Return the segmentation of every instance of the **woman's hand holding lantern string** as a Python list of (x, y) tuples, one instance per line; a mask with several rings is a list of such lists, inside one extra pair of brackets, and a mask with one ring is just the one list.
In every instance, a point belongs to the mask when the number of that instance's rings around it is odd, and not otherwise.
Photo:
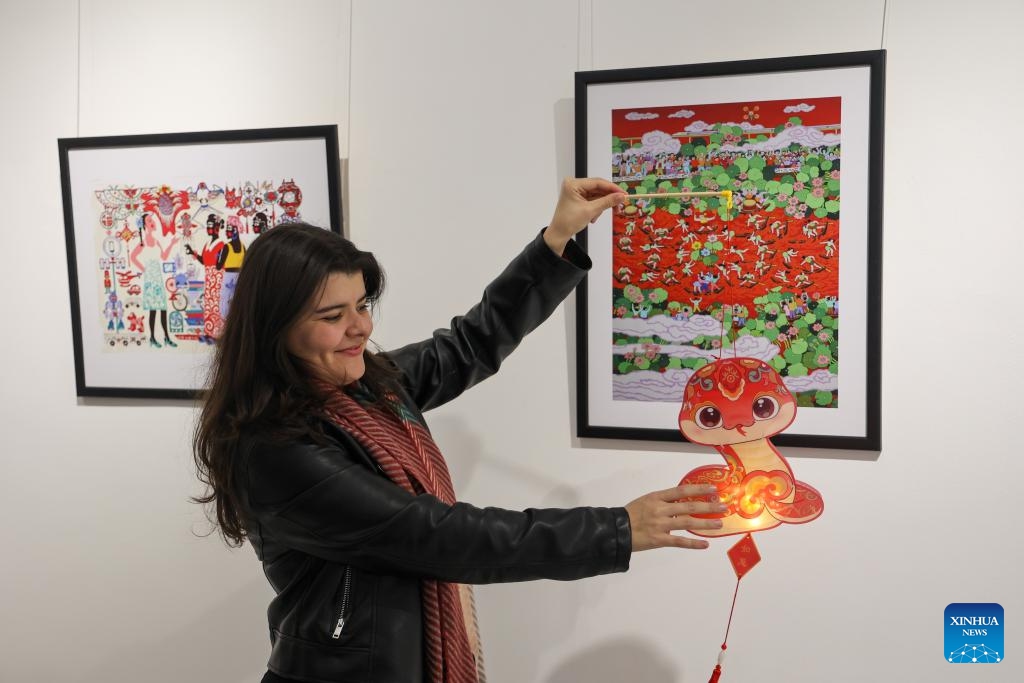
[(569, 177), (563, 181), (559, 198), (552, 218), (544, 234), (544, 240), (555, 253), (561, 255), (566, 245), (571, 238), (597, 219), (604, 211), (614, 206), (621, 205), (627, 200), (627, 194), (617, 185), (607, 180), (596, 178), (577, 179)]

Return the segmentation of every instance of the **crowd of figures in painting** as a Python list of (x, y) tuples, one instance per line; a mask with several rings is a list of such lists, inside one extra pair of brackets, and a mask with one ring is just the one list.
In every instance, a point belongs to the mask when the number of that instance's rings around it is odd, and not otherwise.
[[(835, 408), (839, 399), (839, 301), (840, 125), (836, 122), (808, 127), (796, 115), (774, 127), (701, 122), (702, 131), (672, 135), (654, 127), (630, 139), (613, 136), (612, 177), (630, 194), (732, 190), (735, 206), (729, 211), (722, 197), (677, 197), (634, 199), (612, 218), (612, 376), (614, 400), (677, 402), (692, 371), (720, 356), (749, 356), (771, 363), (803, 407)], [(751, 104), (745, 113), (762, 108)]]

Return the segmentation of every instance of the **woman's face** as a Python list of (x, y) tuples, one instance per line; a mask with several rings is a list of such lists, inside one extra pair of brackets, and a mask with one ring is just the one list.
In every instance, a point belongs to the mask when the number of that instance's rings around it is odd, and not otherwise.
[(286, 349), (294, 356), (304, 362), (312, 374), (335, 385), (342, 386), (358, 381), (365, 372), (364, 352), (366, 343), (373, 329), (371, 313), (368, 306), (362, 273), (334, 273), (328, 276), (322, 293), (309, 304), (286, 335)]

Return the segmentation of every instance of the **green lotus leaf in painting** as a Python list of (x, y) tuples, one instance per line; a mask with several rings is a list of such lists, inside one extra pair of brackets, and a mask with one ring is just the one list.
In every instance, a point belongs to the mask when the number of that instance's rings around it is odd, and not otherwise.
[(796, 363), (788, 366), (787, 371), (788, 376), (795, 377), (802, 377), (808, 375), (808, 369), (802, 363)]

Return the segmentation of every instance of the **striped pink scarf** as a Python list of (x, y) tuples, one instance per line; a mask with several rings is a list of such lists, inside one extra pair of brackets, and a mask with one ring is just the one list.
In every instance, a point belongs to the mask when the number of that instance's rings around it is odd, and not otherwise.
[[(369, 451), (391, 481), (414, 495), (428, 493), (450, 506), (457, 501), (446, 462), (429, 432), (391, 392), (385, 395), (385, 405), (380, 402), (361, 402), (333, 385), (321, 384), (326, 396), (325, 409), (328, 417)], [(435, 580), (423, 579), (421, 584), (426, 660), (431, 683), (485, 683), (471, 587)]]

